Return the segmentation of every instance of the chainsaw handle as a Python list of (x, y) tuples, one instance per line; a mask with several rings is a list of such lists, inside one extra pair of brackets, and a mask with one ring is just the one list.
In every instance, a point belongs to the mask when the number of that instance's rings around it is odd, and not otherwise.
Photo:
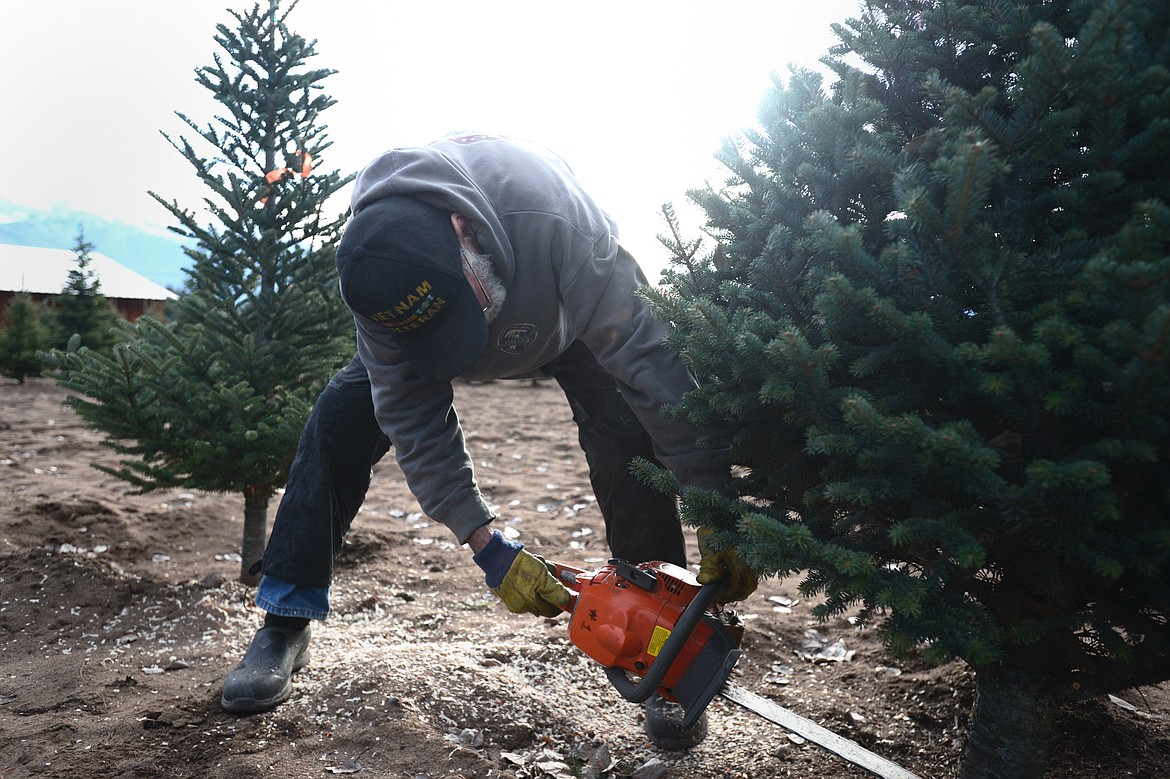
[(573, 593), (572, 599), (567, 607), (563, 607), (563, 611), (571, 614), (576, 606), (577, 598), (580, 594), (582, 584), (577, 580), (578, 575), (585, 573), (583, 569), (576, 568), (565, 564), (546, 560), (546, 565), (553, 576)]
[(606, 675), (612, 684), (626, 700), (636, 703), (644, 702), (651, 697), (661, 684), (670, 668), (709, 606), (713, 603), (722, 583), (716, 582), (701, 587), (695, 597), (682, 613), (672, 631), (646, 675), (637, 683), (632, 682), (624, 670), (618, 667), (609, 667), (605, 669)]

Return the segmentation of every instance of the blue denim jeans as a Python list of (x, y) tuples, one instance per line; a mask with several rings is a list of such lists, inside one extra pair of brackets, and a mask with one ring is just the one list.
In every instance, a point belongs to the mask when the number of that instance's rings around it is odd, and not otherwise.
[(308, 619), (325, 620), (329, 610), (329, 589), (296, 585), (266, 574), (261, 580), (255, 600), (257, 606), (267, 612), (287, 617), (296, 617)]
[[(275, 614), (325, 619), (334, 560), (369, 488), (372, 466), (388, 453), (391, 443), (376, 423), (367, 371), (357, 356), (336, 374), (319, 397), (300, 438), (283, 498), (279, 504), (263, 562), (264, 579), (257, 595), (257, 606)], [(582, 342), (575, 342), (558, 358), (541, 370), (559, 384), (570, 405), (588, 466), (591, 483), (606, 525), (607, 542), (613, 556), (635, 562), (657, 559), (685, 566), (685, 547), (674, 496), (658, 493), (629, 474), (628, 465), (637, 456), (657, 463), (649, 436), (622, 397), (614, 378), (603, 369)]]

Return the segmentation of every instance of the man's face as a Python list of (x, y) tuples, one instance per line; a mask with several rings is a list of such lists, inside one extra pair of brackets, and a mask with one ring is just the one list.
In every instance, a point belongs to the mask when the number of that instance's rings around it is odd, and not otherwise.
[(465, 278), (477, 297), (486, 320), (489, 324), (495, 319), (503, 305), (506, 291), (502, 282), (497, 275), (489, 257), (461, 244), (460, 248), (463, 272)]

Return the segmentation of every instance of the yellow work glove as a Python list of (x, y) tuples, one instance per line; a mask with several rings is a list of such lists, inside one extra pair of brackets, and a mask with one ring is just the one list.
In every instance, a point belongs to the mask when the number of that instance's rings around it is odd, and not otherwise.
[(697, 536), (700, 555), (700, 569), (697, 579), (700, 584), (709, 584), (721, 580), (722, 586), (716, 598), (718, 603), (728, 603), (744, 600), (757, 589), (759, 578), (757, 572), (744, 562), (733, 549), (714, 550), (709, 546), (715, 531), (709, 527), (702, 527), (697, 530)]
[(546, 617), (553, 617), (568, 609), (572, 601), (572, 592), (552, 575), (541, 558), (522, 550), (517, 555), (500, 585), (491, 589), (512, 613), (529, 613)]
[(531, 613), (539, 616), (550, 617), (556, 616), (571, 606), (573, 595), (549, 570), (544, 560), (523, 550), (523, 544), (506, 540), (499, 532), (493, 532), (491, 540), (472, 558), (485, 573), (485, 582), (512, 613)]

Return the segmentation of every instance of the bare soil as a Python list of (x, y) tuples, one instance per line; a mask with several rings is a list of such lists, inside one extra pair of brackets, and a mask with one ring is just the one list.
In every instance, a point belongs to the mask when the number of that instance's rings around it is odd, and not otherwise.
[[(864, 777), (867, 773), (720, 698), (710, 705), (710, 735), (699, 747), (683, 753), (657, 751), (642, 733), (639, 707), (624, 701), (568, 638), (565, 621), (510, 615), (492, 598), (474, 565), (445, 528), (423, 517), (391, 458), (377, 467), (373, 486), (338, 565), (331, 618), (314, 627), (312, 664), (295, 677), (291, 700), (271, 712), (247, 718), (220, 711), (219, 689), (260, 623), (251, 589), (238, 584), (242, 497), (189, 491), (131, 495), (127, 485), (89, 466), (114, 457), (65, 405), (62, 389), (44, 379), (0, 386), (0, 777), (319, 777), (353, 773), (384, 777), (678, 777)], [(925, 778), (955, 777), (972, 697), (972, 678), (960, 663), (931, 668), (919, 658), (890, 659), (871, 630), (859, 630), (848, 618), (817, 624), (792, 580), (772, 580), (737, 608), (748, 626), (734, 681), (855, 741)], [(602, 524), (566, 405), (556, 385), (503, 382), (458, 387), (458, 404), (483, 488), (501, 516), (497, 523), (545, 557), (592, 570), (607, 560)], [(1164, 777), (1170, 774), (1170, 684), (1068, 706), (1059, 716), (1048, 778)]]

